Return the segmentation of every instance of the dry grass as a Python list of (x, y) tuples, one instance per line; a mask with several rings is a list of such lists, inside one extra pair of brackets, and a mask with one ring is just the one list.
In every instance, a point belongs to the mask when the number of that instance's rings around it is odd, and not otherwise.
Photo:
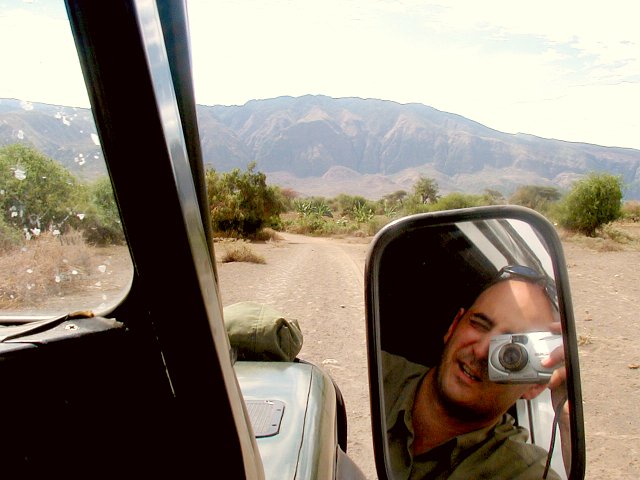
[(592, 344), (592, 337), (590, 334), (582, 335), (582, 334), (578, 336), (578, 346), (583, 346), (587, 345)]
[(636, 223), (622, 222), (615, 222), (604, 227), (598, 231), (595, 237), (588, 237), (583, 235), (562, 230), (559, 231), (559, 235), (562, 241), (570, 242), (592, 250), (603, 252), (609, 252), (631, 250), (640, 251), (640, 225)]
[(264, 228), (259, 231), (255, 236), (254, 241), (279, 241), (283, 239), (278, 233), (278, 232), (270, 228)]
[(260, 264), (266, 263), (265, 258), (256, 253), (246, 241), (240, 240), (225, 239), (217, 242), (217, 244), (221, 249), (220, 261), (224, 263), (237, 262), (244, 262)]
[(74, 238), (67, 242), (50, 234), (44, 234), (27, 242), (21, 247), (3, 253), (0, 257), (0, 269), (3, 273), (0, 277), (0, 310), (21, 306), (38, 304), (44, 299), (54, 296), (62, 296), (85, 288), (96, 280), (92, 278), (99, 273), (98, 262), (89, 246), (85, 245), (81, 238)]

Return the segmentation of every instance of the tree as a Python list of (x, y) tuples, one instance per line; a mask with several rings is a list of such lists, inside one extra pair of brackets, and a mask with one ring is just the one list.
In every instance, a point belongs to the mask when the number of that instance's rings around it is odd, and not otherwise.
[(290, 188), (285, 188), (279, 187), (279, 194), (281, 198), (284, 210), (285, 211), (291, 211), (293, 208), (293, 204), (296, 198), (300, 196), (298, 192)]
[(114, 196), (112, 186), (109, 177), (104, 176), (89, 185), (90, 206), (87, 210), (87, 215), (82, 224), (85, 240), (90, 243), (96, 245), (121, 244), (125, 241), (124, 233), (119, 213)]
[(23, 239), (21, 232), (14, 228), (6, 224), (5, 219), (0, 215), (0, 254), (11, 250), (19, 245)]
[(375, 208), (375, 202), (370, 201), (362, 196), (356, 195), (339, 194), (334, 200), (337, 205), (337, 209), (341, 215), (347, 216), (360, 223), (370, 220), (374, 214)]
[(78, 215), (82, 216), (82, 211), (86, 203), (86, 192), (72, 174), (59, 164), (42, 154), (32, 147), (20, 144), (16, 144), (0, 148), (0, 207), (6, 223), (21, 230), (34, 231), (50, 228), (61, 229), (79, 222)]
[(495, 205), (504, 204), (505, 200), (504, 196), (501, 192), (494, 189), (486, 188), (482, 194), (483, 198), (483, 203), (487, 205)]
[(621, 217), (622, 181), (620, 177), (604, 173), (592, 173), (585, 178), (575, 184), (563, 202), (559, 217), (560, 224), (566, 228), (582, 233), (588, 236), (594, 236), (597, 229)]
[(452, 192), (440, 198), (432, 207), (433, 211), (450, 210), (474, 207), (486, 205), (485, 199), (487, 198), (482, 195), (466, 194), (459, 192)]
[(511, 196), (509, 199), (510, 203), (530, 208), (542, 213), (548, 212), (549, 206), (560, 199), (561, 195), (557, 188), (549, 186), (524, 185), (519, 187)]
[(437, 182), (433, 179), (426, 177), (420, 177), (420, 179), (414, 184), (413, 189), (413, 194), (419, 198), (422, 204), (429, 204), (434, 203), (438, 200), (439, 196), (439, 188)]
[(407, 192), (403, 190), (398, 190), (394, 192), (389, 194), (388, 194), (383, 197), (383, 200), (393, 205), (395, 205), (402, 204), (403, 200), (408, 196)]
[(284, 209), (282, 198), (276, 187), (266, 186), (266, 177), (264, 173), (255, 171), (256, 164), (252, 161), (245, 172), (235, 169), (230, 172), (219, 174), (213, 169), (206, 171), (206, 179), (213, 232), (225, 232), (245, 236), (252, 236), (262, 228), (277, 223), (280, 214)]

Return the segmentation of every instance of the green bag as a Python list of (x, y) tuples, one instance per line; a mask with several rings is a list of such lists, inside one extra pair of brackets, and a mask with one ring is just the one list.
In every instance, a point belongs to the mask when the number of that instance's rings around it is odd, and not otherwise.
[(223, 308), (224, 321), (231, 345), (237, 355), (237, 360), (268, 361), (293, 361), (301, 349), (303, 341), (303, 335), (296, 319), (287, 319), (279, 312), (270, 306), (254, 302), (240, 302)]

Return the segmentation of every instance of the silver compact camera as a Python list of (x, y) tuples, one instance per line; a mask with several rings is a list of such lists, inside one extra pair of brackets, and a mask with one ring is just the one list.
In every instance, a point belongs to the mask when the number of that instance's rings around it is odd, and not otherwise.
[(549, 332), (531, 332), (525, 333), (499, 335), (492, 338), (489, 347), (488, 375), (491, 381), (499, 383), (548, 383), (553, 371), (561, 365), (557, 365), (552, 368), (546, 368), (541, 365), (541, 361), (548, 356), (556, 348), (563, 345), (562, 336)]

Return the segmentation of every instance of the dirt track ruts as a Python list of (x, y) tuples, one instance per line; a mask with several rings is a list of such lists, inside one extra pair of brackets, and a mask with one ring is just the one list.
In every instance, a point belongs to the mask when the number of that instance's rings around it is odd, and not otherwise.
[(323, 367), (339, 386), (345, 401), (348, 419), (348, 453), (370, 480), (376, 478), (371, 439), (364, 304), (364, 265), (368, 242), (356, 238), (350, 241), (281, 234), (285, 240), (252, 245), (252, 249), (266, 258), (266, 264), (235, 263), (217, 263), (223, 307), (241, 301), (256, 301), (274, 306), (287, 317), (298, 319), (304, 336), (304, 342), (299, 357)]

